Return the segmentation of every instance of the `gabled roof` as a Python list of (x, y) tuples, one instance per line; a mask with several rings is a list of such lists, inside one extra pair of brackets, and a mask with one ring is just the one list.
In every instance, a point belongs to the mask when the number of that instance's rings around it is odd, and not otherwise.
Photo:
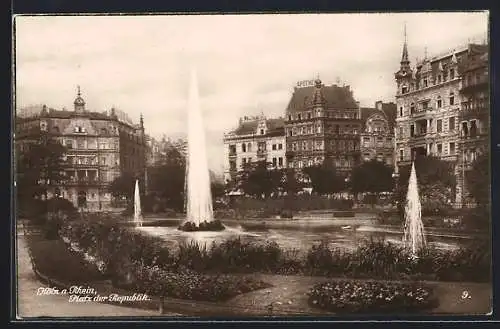
[(363, 107), (361, 109), (361, 118), (364, 126), (366, 125), (366, 121), (372, 116), (376, 114), (380, 114), (382, 116), (388, 121), (388, 125), (391, 132), (394, 129), (397, 112), (396, 103), (382, 103), (382, 109)]
[[(341, 109), (346, 108), (359, 108), (353, 96), (349, 86), (345, 86), (332, 85), (328, 86), (322, 85), (321, 90), (326, 103), (327, 108), (337, 108)], [(311, 105), (316, 87), (312, 86), (307, 86), (309, 87), (295, 88), (292, 96), (286, 110), (287, 113), (297, 111), (303, 111), (306, 107)]]

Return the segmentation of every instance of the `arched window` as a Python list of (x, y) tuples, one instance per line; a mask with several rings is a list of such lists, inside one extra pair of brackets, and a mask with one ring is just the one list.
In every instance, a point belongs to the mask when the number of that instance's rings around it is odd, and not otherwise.
[(251, 143), (248, 143), (247, 146), (247, 151), (250, 152), (251, 152)]

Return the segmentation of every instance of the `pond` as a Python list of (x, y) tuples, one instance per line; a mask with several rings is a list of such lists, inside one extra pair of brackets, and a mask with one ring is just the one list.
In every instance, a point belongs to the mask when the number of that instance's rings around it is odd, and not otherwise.
[[(284, 249), (306, 251), (313, 245), (326, 240), (330, 247), (351, 250), (357, 247), (363, 240), (371, 238), (380, 239), (397, 244), (402, 244), (403, 227), (378, 225), (373, 219), (348, 219), (328, 220), (322, 219), (314, 220), (310, 219), (289, 221), (277, 220), (250, 220), (242, 221), (230, 220), (222, 221), (227, 228), (221, 232), (184, 232), (177, 230), (180, 220), (163, 220), (159, 226), (157, 221), (145, 225), (139, 229), (149, 234), (160, 237), (165, 240), (168, 245), (174, 247), (183, 242), (196, 242), (209, 245), (214, 242), (219, 243), (228, 239), (239, 237), (244, 241), (252, 241), (264, 243), (274, 241)], [(428, 229), (426, 233), (428, 245), (441, 250), (454, 250), (471, 240), (473, 236), (464, 232), (457, 233), (451, 230), (437, 229)]]

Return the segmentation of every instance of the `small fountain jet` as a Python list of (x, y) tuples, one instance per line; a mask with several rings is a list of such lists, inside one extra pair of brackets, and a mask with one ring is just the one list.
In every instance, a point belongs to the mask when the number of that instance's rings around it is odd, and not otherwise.
[(134, 199), (134, 215), (133, 220), (136, 225), (136, 226), (141, 227), (143, 223), (143, 218), (141, 209), (141, 205), (139, 189), (139, 182), (137, 178), (135, 186)]
[(421, 217), (421, 205), (418, 190), (417, 179), (414, 162), (412, 164), (408, 187), (405, 210), (405, 221), (403, 241), (405, 247), (410, 251), (413, 258), (417, 258), (418, 251), (426, 246), (426, 241), (423, 223)]

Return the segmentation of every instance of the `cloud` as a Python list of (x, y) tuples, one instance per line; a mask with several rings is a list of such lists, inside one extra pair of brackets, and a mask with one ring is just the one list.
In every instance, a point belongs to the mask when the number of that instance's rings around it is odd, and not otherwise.
[(488, 15), (484, 12), (458, 13), (355, 14), (233, 15), (63, 16), (16, 16), (16, 93), (17, 107), (43, 103), (56, 108), (72, 108), (77, 85), (81, 85), (83, 95), (90, 109), (102, 112), (114, 106), (126, 112), (135, 121), (143, 113), (147, 132), (157, 137), (163, 134), (174, 136), (182, 135), (185, 130), (187, 89), (189, 68), (193, 65), (198, 69), (200, 100), (207, 127), (207, 140), (211, 166), (220, 168), (222, 161), (222, 134), (236, 126), (239, 117), (263, 112), (270, 116), (282, 116), (297, 80), (316, 78), (317, 73), (325, 83), (334, 83), (338, 78), (352, 87), (354, 95), (364, 106), (371, 106), (376, 100), (393, 101), (395, 92), (394, 72), (398, 70), (403, 40), (403, 26), (406, 21), (409, 49), (411, 60), (424, 57), (425, 49), (432, 54), (451, 49), (473, 37), (484, 36), (487, 30)]

